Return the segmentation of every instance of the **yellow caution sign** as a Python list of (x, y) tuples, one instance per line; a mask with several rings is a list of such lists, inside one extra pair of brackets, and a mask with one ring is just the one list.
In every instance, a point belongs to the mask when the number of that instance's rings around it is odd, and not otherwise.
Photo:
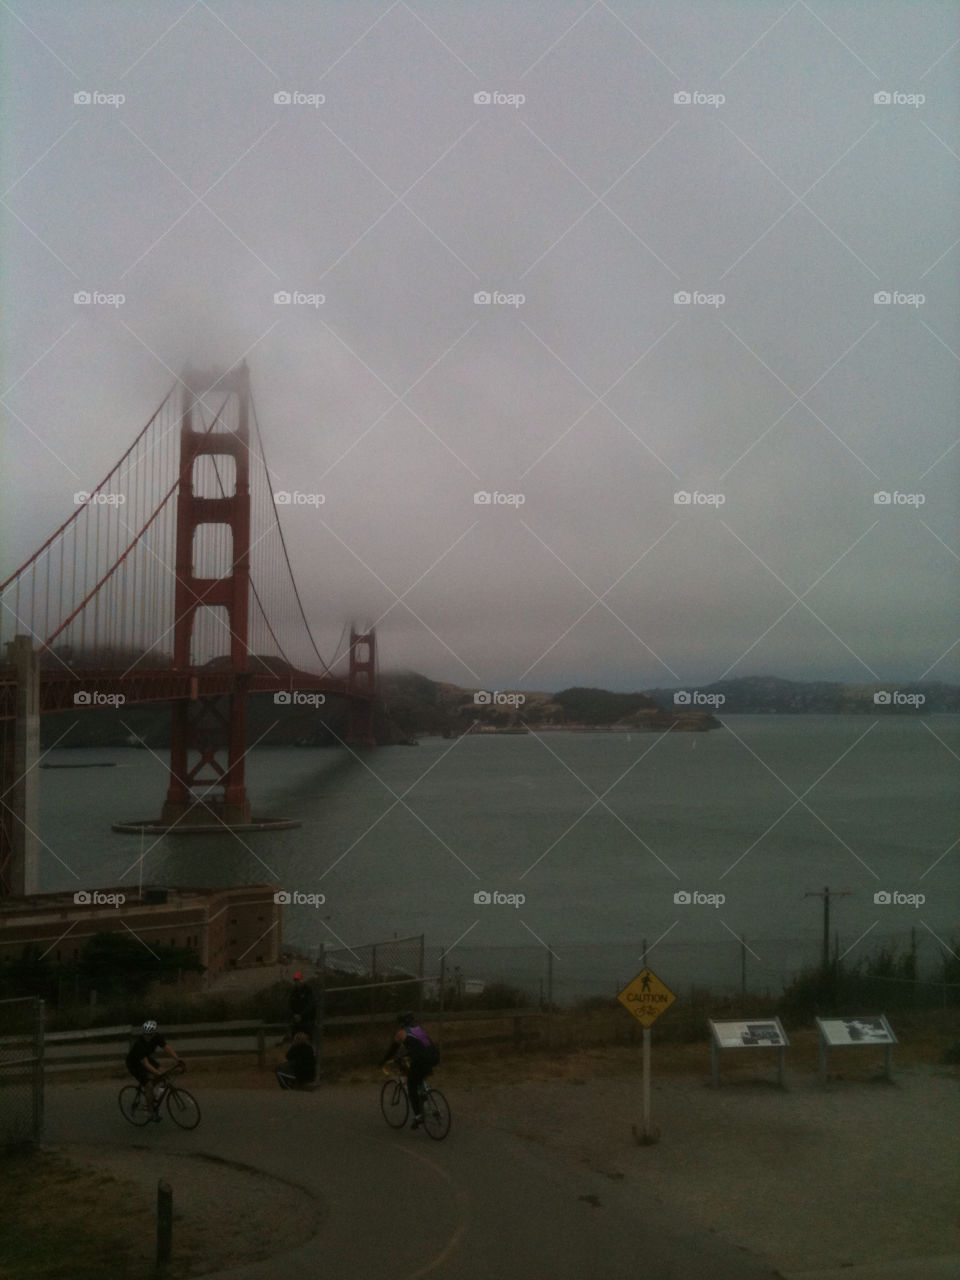
[(644, 968), (618, 995), (618, 999), (631, 1014), (645, 1027), (650, 1027), (663, 1012), (675, 1001), (676, 997), (666, 986), (649, 968)]

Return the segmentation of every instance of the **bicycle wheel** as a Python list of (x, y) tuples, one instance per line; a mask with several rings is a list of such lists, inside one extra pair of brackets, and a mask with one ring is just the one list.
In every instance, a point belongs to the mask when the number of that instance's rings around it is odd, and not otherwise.
[(201, 1117), (200, 1108), (194, 1097), (189, 1091), (179, 1088), (169, 1087), (167, 1094), (167, 1110), (170, 1117), (178, 1126), (184, 1129), (193, 1129), (199, 1124)]
[(451, 1113), (445, 1097), (441, 1091), (431, 1088), (425, 1094), (422, 1103), (423, 1127), (429, 1136), (436, 1140), (441, 1140), (446, 1137), (449, 1132), (451, 1124)]
[(385, 1119), (390, 1126), (397, 1129), (402, 1128), (406, 1123), (409, 1112), (409, 1101), (405, 1089), (400, 1081), (387, 1079), (384, 1083), (381, 1090), (381, 1109)]
[(118, 1100), (121, 1111), (125, 1118), (132, 1124), (139, 1127), (147, 1124), (150, 1120), (150, 1110), (139, 1086), (129, 1085), (124, 1087), (119, 1091)]

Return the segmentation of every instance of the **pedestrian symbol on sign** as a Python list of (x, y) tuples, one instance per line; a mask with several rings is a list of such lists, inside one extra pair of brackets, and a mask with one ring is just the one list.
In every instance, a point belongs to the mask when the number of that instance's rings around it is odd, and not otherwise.
[(623, 1005), (643, 1026), (648, 1027), (673, 1003), (676, 997), (650, 969), (644, 969), (618, 994), (618, 998)]

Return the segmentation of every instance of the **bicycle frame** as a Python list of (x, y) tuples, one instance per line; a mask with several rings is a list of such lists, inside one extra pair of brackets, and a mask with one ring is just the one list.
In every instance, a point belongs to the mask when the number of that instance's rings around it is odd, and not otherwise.
[[(171, 1077), (184, 1069), (182, 1063), (177, 1062), (173, 1067), (152, 1076), (150, 1080), (124, 1086), (120, 1091), (119, 1098), (120, 1108), (126, 1119), (137, 1126), (149, 1123), (150, 1118), (159, 1119), (163, 1104), (172, 1119), (180, 1128), (193, 1129), (200, 1123), (201, 1113), (199, 1105), (189, 1090), (176, 1087)], [(154, 1085), (152, 1105), (147, 1102), (147, 1084)]]
[[(153, 1077), (154, 1093), (155, 1099), (157, 1089), (162, 1087), (166, 1091), (177, 1092), (176, 1086), (170, 1078), (175, 1074), (180, 1074), (184, 1069), (181, 1063), (176, 1063), (171, 1067), (166, 1069), (158, 1075)], [(146, 1082), (137, 1082), (141, 1096), (146, 1097)], [(154, 1104), (159, 1107), (159, 1101)]]
[[(408, 1075), (399, 1063), (394, 1062), (389, 1070), (384, 1066), (384, 1074), (388, 1077), (381, 1088), (381, 1108), (384, 1118), (393, 1129), (403, 1128), (413, 1108)], [(415, 1127), (422, 1125), (428, 1136), (436, 1140), (446, 1137), (450, 1128), (450, 1109), (442, 1090), (433, 1088), (423, 1079), (420, 1084), (419, 1106), (417, 1110), (417, 1118), (414, 1122)]]

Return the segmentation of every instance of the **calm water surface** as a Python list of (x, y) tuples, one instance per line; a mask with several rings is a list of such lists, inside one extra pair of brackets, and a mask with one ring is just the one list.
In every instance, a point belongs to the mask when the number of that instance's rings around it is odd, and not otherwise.
[[(834, 904), (832, 924), (852, 959), (895, 935), (902, 943), (915, 928), (923, 962), (934, 963), (939, 938), (956, 940), (960, 883), (958, 852), (960, 717), (727, 716), (723, 730), (697, 735), (552, 734), (424, 740), (418, 748), (383, 748), (358, 757), (341, 750), (259, 749), (248, 756), (248, 785), (255, 812), (299, 819), (302, 828), (275, 834), (147, 839), (111, 834), (112, 820), (158, 815), (165, 789), (164, 762), (147, 751), (55, 751), (48, 761), (114, 760), (116, 769), (43, 771), (41, 789), (42, 887), (47, 890), (138, 883), (141, 851), (144, 882), (210, 886), (263, 880), (326, 897), (324, 907), (285, 907), (284, 943), (305, 950), (425, 933), (431, 957), (456, 943), (448, 958), (469, 978), (522, 980), (534, 990), (545, 974), (548, 943), (558, 998), (611, 989), (638, 968), (642, 938), (653, 944), (649, 963), (669, 981), (739, 985), (742, 936), (751, 984), (778, 988), (784, 976), (820, 955), (821, 899), (803, 896), (824, 886), (851, 892)], [(922, 906), (874, 904), (876, 891), (926, 895)], [(721, 906), (674, 903), (677, 891), (726, 896)], [(474, 902), (477, 891), (526, 896), (522, 906)]]

